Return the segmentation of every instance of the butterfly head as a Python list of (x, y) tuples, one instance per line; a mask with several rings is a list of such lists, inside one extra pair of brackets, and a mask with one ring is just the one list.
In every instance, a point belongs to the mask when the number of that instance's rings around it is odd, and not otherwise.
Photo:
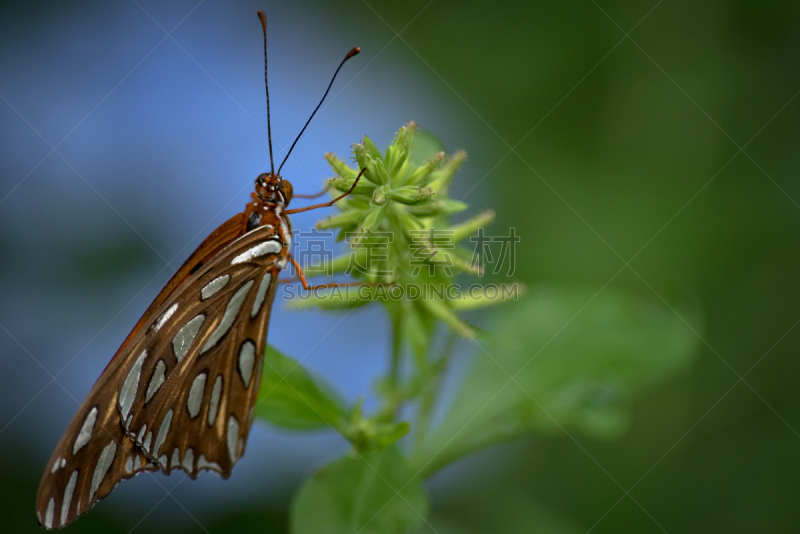
[(293, 188), (290, 182), (281, 178), (279, 175), (270, 173), (263, 173), (257, 177), (255, 184), (255, 192), (261, 202), (265, 204), (278, 204), (284, 206), (288, 206), (293, 196)]

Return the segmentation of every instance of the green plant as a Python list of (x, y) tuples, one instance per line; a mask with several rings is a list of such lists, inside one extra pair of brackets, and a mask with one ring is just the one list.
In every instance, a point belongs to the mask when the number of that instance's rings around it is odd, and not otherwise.
[[(355, 169), (330, 153), (325, 156), (337, 176), (328, 182), (334, 191), (348, 191), (361, 168), (366, 170), (352, 194), (336, 204), (340, 212), (318, 223), (318, 228), (338, 231), (339, 240), (347, 239), (352, 250), (332, 261), (333, 272), (349, 274), (368, 285), (355, 288), (332, 288), (292, 300), (290, 307), (341, 310), (364, 305), (383, 305), (392, 325), (390, 372), (377, 383), (383, 405), (374, 413), (363, 413), (360, 402), (348, 407), (325, 381), (311, 376), (299, 362), (268, 348), (256, 415), (277, 426), (298, 430), (333, 428), (353, 444), (350, 453), (320, 470), (301, 488), (292, 505), (292, 525), (295, 533), (403, 533), (424, 525), (429, 506), (422, 482), (443, 467), (473, 451), (535, 431), (566, 429), (604, 438), (619, 436), (628, 424), (631, 393), (688, 365), (696, 341), (671, 313), (650, 302), (611, 290), (593, 295), (580, 288), (535, 287), (523, 299), (517, 284), (495, 294), (475, 284), (469, 292), (448, 291), (462, 278), (482, 275), (481, 265), (473, 260), (473, 251), (459, 244), (492, 221), (494, 213), (489, 211), (453, 224), (452, 218), (468, 206), (447, 196), (454, 175), (467, 156), (461, 151), (447, 159), (436, 139), (410, 124), (400, 129), (384, 153), (367, 137), (353, 148)], [(442, 399), (442, 384), (453, 358), (466, 357), (464, 345), (477, 353), (455, 399)], [(478, 331), (461, 317), (465, 311), (506, 301), (516, 300), (497, 318), (493, 332)], [(431, 423), (433, 410), (445, 410), (435, 428)], [(441, 335), (440, 322), (449, 327), (450, 335)]]

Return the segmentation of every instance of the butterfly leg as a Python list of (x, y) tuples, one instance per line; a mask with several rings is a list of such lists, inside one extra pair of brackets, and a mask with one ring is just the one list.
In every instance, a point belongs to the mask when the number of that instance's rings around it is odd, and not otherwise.
[(366, 170), (364, 167), (359, 173), (354, 182), (348, 191), (328, 202), (317, 204), (310, 206), (294, 209), (284, 211), (288, 215), (308, 211), (314, 209), (333, 206), (332, 205), (351, 193), (355, 188), (358, 182), (363, 174)]
[(337, 287), (369, 287), (393, 285), (393, 282), (389, 284), (381, 283), (357, 282), (351, 282), (343, 283), (335, 282), (317, 285), (309, 285), (305, 276), (304, 272), (298, 262), (294, 258), (293, 256), (289, 255), (289, 258), (295, 268), (298, 275), (296, 279), (283, 279), (279, 280), (279, 283), (292, 283), (299, 280), (306, 291)]
[(330, 185), (328, 183), (321, 191), (317, 193), (312, 195), (296, 194), (293, 195), (293, 198), (298, 199), (296, 198), (311, 199), (318, 198), (324, 194), (330, 189)]

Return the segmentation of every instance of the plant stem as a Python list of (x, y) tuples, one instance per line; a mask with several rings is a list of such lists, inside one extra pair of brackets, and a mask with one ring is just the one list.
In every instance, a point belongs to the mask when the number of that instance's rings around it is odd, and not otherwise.
[(448, 336), (440, 358), (436, 361), (431, 363), (434, 372), (429, 382), (422, 391), (420, 396), (418, 413), (416, 418), (412, 450), (412, 458), (420, 453), (429, 429), (431, 416), (434, 408), (438, 402), (442, 387), (443, 379), (449, 365), (450, 358), (455, 348), (458, 337), (451, 332)]

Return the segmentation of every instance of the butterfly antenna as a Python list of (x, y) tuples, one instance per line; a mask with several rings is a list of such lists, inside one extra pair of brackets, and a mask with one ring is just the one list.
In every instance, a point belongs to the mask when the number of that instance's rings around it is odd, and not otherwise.
[(270, 157), (271, 173), (274, 175), (273, 153), (271, 137), (271, 129), (270, 110), (269, 95), (267, 73), (267, 48), (266, 27), (267, 21), (266, 16), (263, 10), (258, 10), (258, 16), (262, 26), (264, 46), (264, 63), (266, 98), (268, 129), (268, 140)]
[(316, 113), (321, 106), (329, 92), (333, 84), (335, 79), (345, 62), (356, 55), (360, 52), (360, 47), (355, 47), (350, 50), (337, 68), (322, 98), (292, 144), (284, 159), (279, 167), (278, 174), (287, 160), (293, 149)]

